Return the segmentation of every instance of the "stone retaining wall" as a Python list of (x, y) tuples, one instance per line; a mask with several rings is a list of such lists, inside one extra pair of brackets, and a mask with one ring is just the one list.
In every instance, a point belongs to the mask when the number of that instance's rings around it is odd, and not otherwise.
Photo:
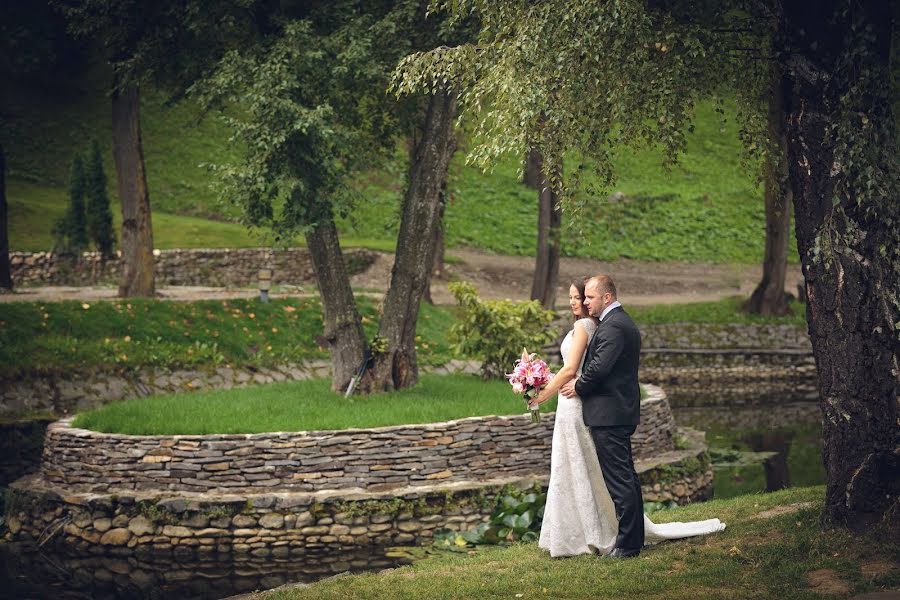
[[(313, 558), (324, 574), (366, 566), (344, 560), (358, 549), (430, 543), (437, 529), (465, 531), (488, 519), (499, 495), (512, 488), (547, 487), (547, 473), (520, 478), (494, 478), (481, 482), (441, 482), (401, 488), (386, 492), (367, 492), (347, 490), (308, 493), (284, 491), (274, 486), (252, 494), (135, 492), (116, 490), (116, 494), (80, 492), (50, 484), (39, 476), (30, 476), (13, 484), (8, 509), (6, 540), (53, 540), (84, 554), (105, 553), (139, 557), (162, 556), (186, 561), (214, 553), (221, 555), (245, 555), (260, 558)], [(686, 429), (679, 431), (691, 448), (676, 450), (636, 463), (646, 501), (674, 500), (682, 504), (711, 497), (713, 474), (701, 433)]]
[(775, 350), (790, 349), (812, 351), (806, 325), (774, 324), (734, 324), (666, 323), (668, 324), (639, 325), (642, 335), (642, 345), (644, 349), (691, 349), (700, 350), (712, 348), (723, 349), (768, 349)]
[(673, 406), (706, 405), (714, 404), (737, 405), (765, 400), (804, 399), (817, 399), (817, 374), (814, 357), (810, 351), (799, 349), (772, 350), (764, 349), (708, 349), (704, 350), (686, 349), (646, 349), (641, 356), (640, 375), (642, 381), (666, 386)]
[[(258, 270), (267, 265), (273, 268), (273, 283), (300, 284), (316, 281), (308, 249), (302, 248), (278, 249), (258, 248), (237, 249), (192, 249), (154, 250), (157, 285), (257, 286)], [(76, 262), (49, 252), (11, 252), (10, 257), (12, 279), (17, 286), (40, 285), (89, 285), (95, 283), (117, 283), (120, 271), (119, 259), (102, 262), (97, 252), (87, 252)], [(350, 275), (365, 271), (376, 258), (373, 252), (363, 249), (349, 249), (344, 254)]]
[[(548, 470), (554, 415), (548, 413), (539, 424), (531, 424), (527, 415), (476, 417), (440, 423), (345, 430), (231, 435), (135, 436), (100, 433), (71, 427), (71, 418), (48, 426), (40, 474), (49, 483), (83, 491), (117, 489), (194, 491), (279, 489), (301, 491), (356, 488), (372, 491), (430, 485), (439, 481), (473, 481), (538, 474)], [(663, 390), (654, 386), (646, 386), (648, 397), (641, 402), (641, 424), (632, 441), (636, 460), (673, 450), (675, 423)]]

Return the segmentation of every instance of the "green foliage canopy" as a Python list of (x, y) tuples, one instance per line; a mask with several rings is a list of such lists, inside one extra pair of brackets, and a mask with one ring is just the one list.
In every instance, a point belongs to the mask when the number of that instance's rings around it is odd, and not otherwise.
[[(722, 80), (717, 65), (724, 69), (729, 57), (714, 51), (721, 42), (710, 30), (689, 20), (678, 20), (664, 11), (651, 11), (640, 1), (597, 2), (582, 0), (532, 3), (513, 0), (498, 1), (470, 0), (434, 3), (434, 7), (461, 17), (475, 12), (482, 26), (476, 42), (409, 55), (398, 65), (393, 84), (399, 94), (432, 88), (445, 79), (459, 82), (461, 110), (474, 117), (476, 142), (468, 158), (486, 169), (500, 156), (509, 153), (522, 157), (529, 148), (538, 147), (547, 160), (547, 171), (553, 173), (567, 151), (576, 150), (582, 156), (591, 158), (601, 186), (611, 182), (613, 175), (610, 159), (611, 146), (622, 144), (645, 145), (660, 144), (671, 161), (685, 146), (685, 136), (695, 99), (718, 88)], [(569, 170), (565, 180), (551, 182), (564, 191), (577, 188), (581, 166)]]

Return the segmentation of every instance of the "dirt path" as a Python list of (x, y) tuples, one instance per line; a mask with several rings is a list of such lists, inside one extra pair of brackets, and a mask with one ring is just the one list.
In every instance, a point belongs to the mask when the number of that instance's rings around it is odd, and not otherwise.
[[(615, 279), (622, 303), (638, 305), (682, 303), (716, 300), (733, 295), (749, 295), (759, 280), (761, 269), (760, 265), (742, 265), (621, 260), (608, 262), (577, 258), (562, 258), (561, 263), (558, 305), (564, 304), (566, 283), (573, 277), (605, 272)], [(534, 258), (496, 255), (465, 248), (455, 248), (448, 253), (457, 260), (447, 267), (447, 278), (432, 283), (432, 297), (437, 304), (453, 304), (454, 300), (448, 289), (449, 280), (465, 280), (474, 284), (483, 298), (520, 300), (529, 298)], [(22, 288), (14, 294), (0, 294), (0, 303), (14, 301), (98, 300), (115, 298), (116, 288), (111, 286), (71, 287), (54, 286), (49, 287)], [(159, 289), (160, 298), (174, 300), (247, 298), (257, 296), (254, 288), (223, 288), (199, 286), (164, 286)], [(371, 268), (351, 278), (355, 291), (381, 295), (389, 285), (393, 254), (379, 253)], [(272, 297), (318, 295), (312, 284), (278, 291)], [(794, 294), (801, 275), (799, 265), (790, 265), (785, 289)]]
[[(682, 303), (715, 300), (734, 295), (750, 295), (761, 277), (761, 265), (745, 265), (669, 262), (649, 262), (626, 260), (608, 262), (579, 258), (562, 258), (560, 268), (560, 290), (557, 303), (562, 303), (565, 297), (564, 289), (570, 279), (578, 276), (607, 273), (616, 281), (622, 303), (638, 305)], [(437, 304), (453, 304), (454, 300), (447, 287), (450, 280), (465, 280), (474, 284), (482, 297), (496, 299), (527, 299), (530, 294), (534, 264), (534, 258), (485, 254), (477, 250), (454, 248), (447, 253), (461, 262), (447, 266), (448, 278), (432, 281), (432, 297)], [(374, 264), (365, 272), (353, 277), (354, 288), (384, 291), (389, 283), (393, 255), (381, 253)], [(797, 284), (802, 278), (799, 265), (789, 265), (785, 290), (795, 294)]]

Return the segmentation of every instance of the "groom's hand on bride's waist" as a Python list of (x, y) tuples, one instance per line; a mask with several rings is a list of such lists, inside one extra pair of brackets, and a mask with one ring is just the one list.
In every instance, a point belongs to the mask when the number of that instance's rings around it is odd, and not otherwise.
[(560, 393), (562, 393), (565, 397), (569, 398), (577, 395), (575, 391), (575, 380), (571, 380), (564, 384), (560, 389)]

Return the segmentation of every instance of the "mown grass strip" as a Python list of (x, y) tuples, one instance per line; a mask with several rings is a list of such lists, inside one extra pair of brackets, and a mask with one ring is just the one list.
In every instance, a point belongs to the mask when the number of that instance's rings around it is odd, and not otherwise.
[[(330, 381), (322, 379), (282, 383), (227, 390), (158, 396), (115, 403), (78, 416), (74, 426), (100, 431), (133, 434), (172, 434), (253, 433), (280, 431), (330, 430), (438, 422), (473, 416), (521, 414), (525, 412), (521, 397), (514, 395), (505, 381), (484, 381), (477, 376), (464, 374), (444, 376), (425, 374), (415, 388), (365, 397), (354, 396), (347, 398), (330, 390)], [(544, 410), (553, 410), (555, 401), (544, 404)], [(528, 430), (523, 430), (523, 444), (527, 441)]]

